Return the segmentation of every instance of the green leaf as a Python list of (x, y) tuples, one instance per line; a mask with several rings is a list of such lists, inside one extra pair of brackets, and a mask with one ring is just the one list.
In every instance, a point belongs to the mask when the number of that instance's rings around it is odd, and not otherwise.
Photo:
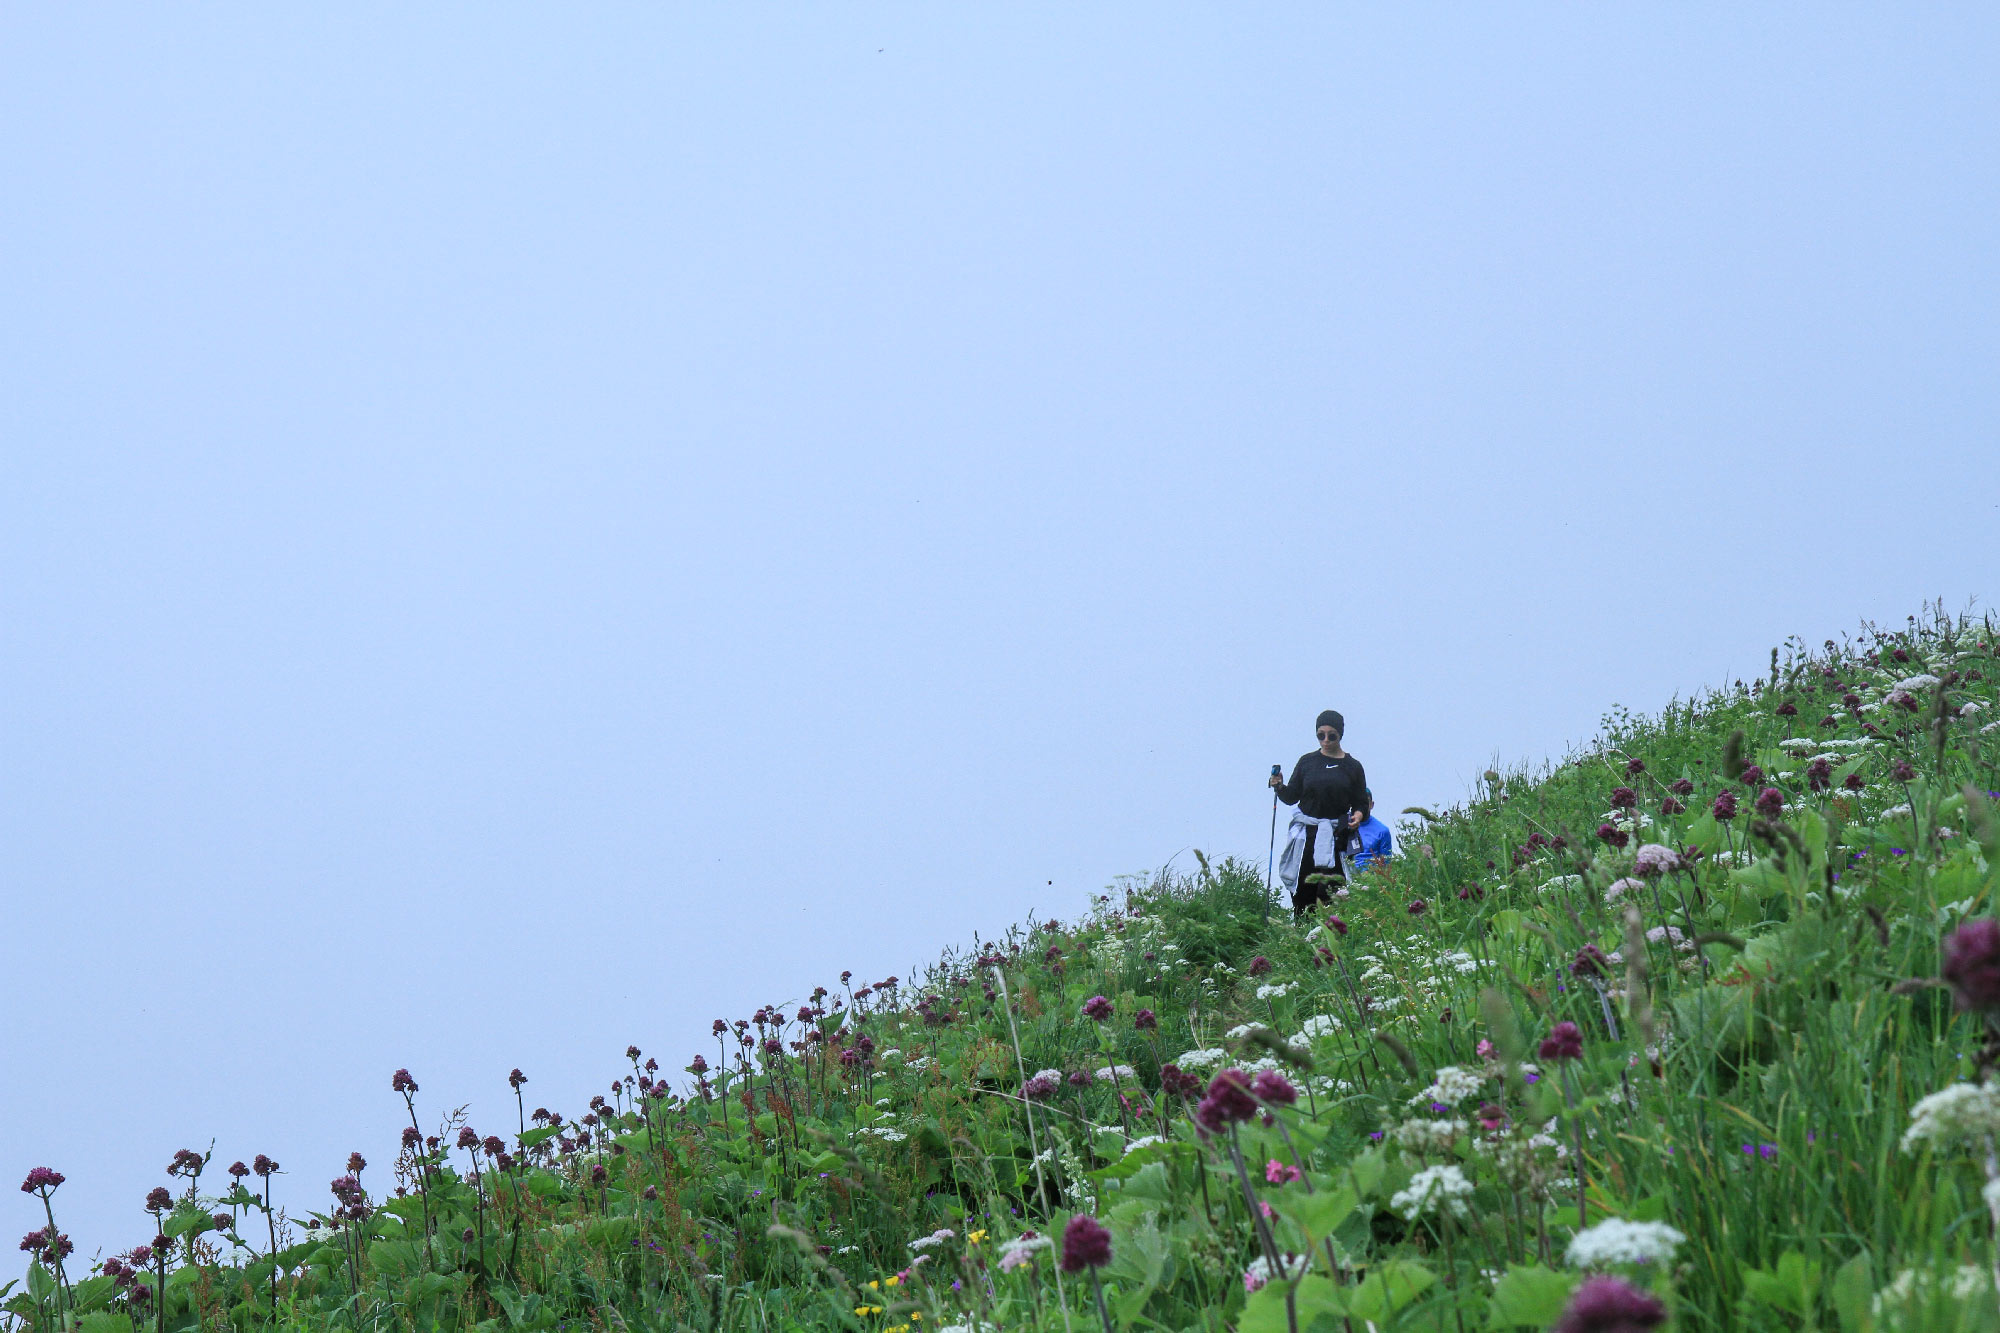
[[(1324, 1275), (1311, 1274), (1299, 1281), (1293, 1299), (1299, 1327), (1302, 1333), (1320, 1316), (1336, 1319), (1350, 1312), (1341, 1289)], [(1249, 1297), (1237, 1333), (1287, 1333), (1289, 1323), (1286, 1307), (1287, 1283), (1270, 1282)]]
[(1831, 1286), (1830, 1299), (1840, 1323), (1842, 1333), (1868, 1333), (1873, 1324), (1872, 1299), (1874, 1284), (1871, 1255), (1865, 1250), (1851, 1258), (1836, 1271)]
[(1539, 1329), (1547, 1328), (1560, 1317), (1578, 1280), (1578, 1275), (1557, 1272), (1535, 1265), (1510, 1267), (1496, 1286), (1491, 1300), (1489, 1320), (1491, 1327), (1499, 1329), (1527, 1326)]
[(1429, 1269), (1413, 1261), (1390, 1259), (1375, 1267), (1355, 1291), (1349, 1303), (1349, 1313), (1358, 1318), (1381, 1323), (1435, 1283), (1437, 1278)]
[(1284, 1215), (1303, 1229), (1310, 1237), (1317, 1239), (1330, 1235), (1360, 1203), (1353, 1187), (1343, 1186), (1335, 1190), (1322, 1190), (1310, 1195), (1301, 1194), (1287, 1202), (1282, 1210)]
[(52, 1274), (41, 1264), (37, 1262), (30, 1264), (27, 1274), (27, 1294), (37, 1303), (47, 1302), (56, 1293), (56, 1285)]
[(73, 1284), (72, 1291), (73, 1309), (79, 1313), (92, 1311), (108, 1304), (116, 1291), (116, 1281), (111, 1277), (102, 1275), (84, 1279)]
[(197, 1234), (210, 1228), (211, 1215), (185, 1204), (176, 1209), (165, 1221), (161, 1229), (163, 1234), (175, 1239), (191, 1233)]
[(83, 1314), (77, 1326), (77, 1333), (130, 1333), (134, 1325), (127, 1315), (98, 1310)]
[(1375, 1147), (1354, 1157), (1349, 1165), (1354, 1191), (1359, 1198), (1367, 1199), (1373, 1196), (1383, 1177), (1386, 1167), (1385, 1154), (1381, 1148)]
[(1774, 1269), (1750, 1269), (1743, 1273), (1745, 1292), (1752, 1299), (1802, 1317), (1809, 1316), (1813, 1309), (1822, 1274), (1821, 1264), (1809, 1263), (1797, 1250), (1787, 1250), (1780, 1258)]

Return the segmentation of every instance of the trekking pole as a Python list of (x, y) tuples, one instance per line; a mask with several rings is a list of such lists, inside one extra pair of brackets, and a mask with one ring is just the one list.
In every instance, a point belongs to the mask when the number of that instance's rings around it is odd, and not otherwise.
[[(1269, 845), (1267, 850), (1266, 901), (1266, 913), (1268, 917), (1268, 902), (1271, 892), (1271, 879), (1275, 846), (1275, 828), (1279, 799), (1277, 791), (1274, 787)], [(1281, 777), (1282, 773), (1281, 766), (1274, 763), (1271, 770), (1271, 777)]]

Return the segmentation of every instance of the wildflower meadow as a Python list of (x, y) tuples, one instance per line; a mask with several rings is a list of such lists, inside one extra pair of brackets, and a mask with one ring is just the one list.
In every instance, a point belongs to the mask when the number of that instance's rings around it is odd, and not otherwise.
[[(1490, 772), (1462, 807), (1404, 812), (1397, 857), (1334, 887), (1334, 902), (1303, 922), (1266, 892), (1264, 865), (1223, 859), (1115, 887), (1080, 920), (1027, 922), (943, 955), (921, 978), (835, 976), (661, 1051), (610, 1052), (602, 1090), (544, 1090), (523, 1070), (494, 1071), (512, 1090), (511, 1124), (464, 1124), (418, 1071), (384, 1068), (382, 1091), (408, 1114), (401, 1140), (303, 1162), (180, 1152), (133, 1207), (128, 1235), (73, 1239), (62, 1230), (65, 1163), (15, 1163), (47, 1222), (20, 1242), (25, 1272), (0, 1290), (10, 1328), (111, 1333), (181, 1330), (843, 1330), (854, 1333), (1398, 1330), (2000, 1330), (2000, 932), (1992, 896), (2000, 852), (2000, 630), (1941, 610), (1843, 642), (1774, 649), (1768, 675), (1640, 716), (1616, 712), (1591, 744), (1538, 771)], [(277, 1175), (330, 1182), (310, 1216), (273, 1205)]]

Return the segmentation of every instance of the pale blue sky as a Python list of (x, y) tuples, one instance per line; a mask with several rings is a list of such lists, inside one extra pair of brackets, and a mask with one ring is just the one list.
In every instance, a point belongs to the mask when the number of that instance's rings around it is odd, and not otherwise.
[[(511, 1123), (504, 1074), (524, 1066), (532, 1100), (577, 1114), (635, 1042), (677, 1068), (728, 1018), (853, 971), (872, 979), (1195, 847), (1263, 855), (1269, 766), (1310, 748), (1313, 713), (1337, 706), (1386, 805), (1450, 802), (1493, 756), (1533, 760), (1590, 735), (1599, 714), (1761, 670), (1771, 643), (1992, 593), (1999, 500), (1999, 17), (1990, 6), (1262, 6), (532, 7), (13, 6), (0, 14), (0, 892), (5, 892), (0, 1169), (66, 1171), (59, 1212), (84, 1254), (149, 1237), (140, 1203), (176, 1147), (280, 1158), (287, 1201), (316, 1208), (351, 1148), (387, 1163), (400, 1111), (388, 1074), (409, 1065), (428, 1114), (468, 1101), (481, 1128)], [(0, 1219), (25, 1232), (32, 1201), (5, 1188)]]

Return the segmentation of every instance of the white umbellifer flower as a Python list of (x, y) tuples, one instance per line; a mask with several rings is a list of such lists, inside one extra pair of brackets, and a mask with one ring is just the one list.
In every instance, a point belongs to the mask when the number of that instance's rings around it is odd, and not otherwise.
[(1135, 1072), (1131, 1066), (1120, 1064), (1113, 1066), (1108, 1066), (1100, 1068), (1095, 1071), (1095, 1078), (1104, 1081), (1109, 1081), (1114, 1079), (1129, 1080), (1136, 1077)]
[(1260, 985), (1256, 992), (1256, 999), (1263, 1000), (1281, 998), (1289, 994), (1294, 988), (1294, 983)]
[[(1246, 1292), (1253, 1293), (1269, 1283), (1274, 1275), (1272, 1265), (1265, 1257), (1259, 1256), (1248, 1265), (1243, 1276), (1243, 1284)], [(1307, 1264), (1300, 1256), (1288, 1254), (1281, 1258), (1275, 1275), (1280, 1278), (1288, 1278), (1303, 1271)]]
[(883, 1098), (875, 1101), (874, 1105), (878, 1108), (886, 1108), (893, 1105), (893, 1099), (889, 1098)]
[(1460, 1168), (1454, 1165), (1442, 1165), (1427, 1168), (1413, 1176), (1407, 1187), (1393, 1196), (1390, 1202), (1392, 1210), (1412, 1221), (1434, 1212), (1447, 1210), (1455, 1216), (1463, 1218), (1468, 1215), (1464, 1200), (1473, 1194), (1473, 1186), (1464, 1176)]
[(938, 1230), (926, 1236), (918, 1238), (910, 1243), (909, 1248), (914, 1251), (923, 1251), (955, 1238), (956, 1234), (953, 1230), (947, 1228)]
[[(1880, 1315), (1886, 1305), (1906, 1305), (1921, 1297), (1925, 1305), (1941, 1285), (1943, 1274), (1920, 1273), (1904, 1268), (1888, 1286), (1877, 1292), (1871, 1303), (1873, 1313)], [(1972, 1266), (1960, 1265), (1950, 1277), (1949, 1293), (1953, 1300), (1962, 1301), (1981, 1295), (1990, 1285), (1990, 1276), (1985, 1270)]]
[(1226, 1063), (1229, 1058), (1229, 1052), (1223, 1048), (1205, 1048), (1185, 1052), (1174, 1061), (1183, 1071), (1188, 1072), (1213, 1068)]
[(907, 1136), (903, 1131), (889, 1126), (870, 1126), (858, 1130), (856, 1134), (874, 1137), (884, 1142), (902, 1142)]
[(1435, 962), (1441, 967), (1448, 967), (1463, 975), (1471, 975), (1477, 972), (1482, 963), (1469, 953), (1464, 951), (1454, 951), (1439, 956)]
[(1933, 688), (1942, 683), (1938, 677), (1924, 672), (1895, 682), (1890, 688), (1894, 691), (1909, 692)]
[(1262, 1025), (1253, 1023), (1239, 1024), (1225, 1032), (1225, 1040), (1239, 1040), (1252, 1032), (1260, 1029)]
[(1646, 939), (1651, 943), (1667, 942), (1676, 952), (1691, 952), (1694, 946), (1692, 940), (1688, 939), (1678, 927), (1667, 925), (1653, 927), (1646, 932)]
[(1391, 1132), (1391, 1136), (1398, 1146), (1410, 1151), (1436, 1153), (1447, 1151), (1456, 1138), (1468, 1132), (1468, 1123), (1461, 1119), (1434, 1119), (1413, 1118), (1402, 1121)]
[(906, 1062), (906, 1069), (913, 1071), (918, 1071), (928, 1067), (933, 1063), (933, 1058), (929, 1056), (922, 1056)]
[(1539, 891), (1545, 892), (1577, 887), (1581, 887), (1583, 881), (1580, 875), (1569, 874), (1556, 876), (1546, 881), (1539, 886)]
[(1985, 711), (1986, 706), (1983, 702), (1975, 700), (1968, 702), (1959, 708), (1958, 712), (1960, 716), (1967, 717), (1979, 712)]
[(1885, 809), (1882, 813), (1881, 818), (1891, 818), (1906, 817), (1912, 815), (1912, 808), (1907, 802)]
[(1665, 1223), (1628, 1221), (1610, 1217), (1577, 1233), (1570, 1243), (1566, 1255), (1567, 1263), (1580, 1268), (1602, 1267), (1617, 1264), (1650, 1264), (1671, 1262), (1676, 1247), (1686, 1239), (1683, 1233)]
[(1988, 723), (1980, 728), (1980, 734), (1991, 734), (2000, 730), (2000, 719), (1994, 722)]
[(885, 1062), (894, 1059), (900, 1058), (902, 1055), (901, 1049), (891, 1048), (880, 1053), (880, 1059)]
[(1984, 1084), (1957, 1083), (1921, 1099), (1910, 1111), (1911, 1124), (1902, 1139), (1901, 1146), (1906, 1153), (1927, 1142), (1945, 1147), (1962, 1138), (2000, 1133), (2000, 1088), (1990, 1081)]
[(1812, 738), (1789, 738), (1778, 742), (1778, 748), (1794, 754), (1808, 754), (1820, 747), (1820, 742)]
[(998, 1267), (1004, 1273), (1031, 1262), (1035, 1253), (1051, 1246), (1052, 1242), (1048, 1237), (1035, 1236), (1018, 1238), (1004, 1244), (998, 1259)]
[(1341, 1025), (1337, 1019), (1331, 1016), (1322, 1014), (1309, 1017), (1304, 1022), (1299, 1036), (1306, 1038), (1308, 1042), (1328, 1036), (1339, 1029)]
[(1482, 1090), (1484, 1080), (1478, 1073), (1456, 1066), (1443, 1066), (1436, 1071), (1432, 1085), (1408, 1100), (1411, 1106), (1432, 1102), (1451, 1104), (1477, 1094)]
[(1141, 1149), (1157, 1145), (1167, 1141), (1156, 1135), (1147, 1135), (1130, 1141), (1125, 1148), (1123, 1155), (1129, 1155)]
[(1604, 895), (1604, 902), (1608, 905), (1614, 905), (1623, 899), (1627, 893), (1636, 894), (1645, 889), (1644, 881), (1633, 877), (1622, 877), (1608, 886)]

